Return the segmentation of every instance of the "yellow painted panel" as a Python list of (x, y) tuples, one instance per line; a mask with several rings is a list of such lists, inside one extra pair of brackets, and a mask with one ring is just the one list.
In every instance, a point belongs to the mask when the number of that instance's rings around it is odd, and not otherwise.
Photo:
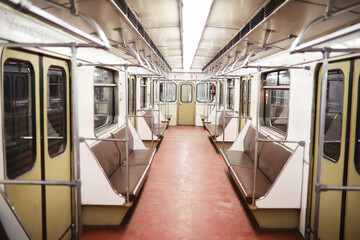
[[(67, 130), (65, 134), (66, 138), (67, 138), (65, 150), (60, 154), (52, 158), (49, 156), (48, 149), (48, 141), (45, 140), (45, 180), (62, 181), (71, 181), (71, 159), (70, 146), (71, 142), (70, 131), (70, 113), (69, 84), (70, 86), (69, 75), (70, 75), (67, 62), (61, 60), (49, 58), (44, 58), (43, 62), (44, 74), (44, 96), (43, 100), (44, 104), (44, 131), (45, 139), (47, 139), (48, 133), (48, 125), (49, 121), (47, 119), (47, 98), (48, 94), (47, 77), (48, 70), (50, 66), (54, 66), (64, 68), (66, 75), (66, 113), (67, 117), (66, 122), (66, 126)], [(71, 225), (71, 191), (70, 187), (62, 186), (46, 186), (46, 210), (47, 232), (47, 237), (50, 239), (59, 239)]]
[[(360, 187), (360, 175), (357, 171), (354, 163), (356, 147), (356, 129), (360, 127), (359, 120), (357, 116), (359, 109), (358, 101), (359, 93), (360, 64), (360, 60), (358, 58), (355, 62), (354, 72), (353, 87), (351, 118), (349, 150), (348, 177), (348, 186), (356, 186)], [(360, 234), (360, 191), (348, 191), (346, 198), (345, 223), (345, 239), (355, 239), (359, 238)]]
[[(35, 239), (42, 239), (42, 222), (41, 199), (41, 186), (35, 186), (7, 185), (7, 195), (12, 205), (32, 237)], [(11, 50), (6, 50), (3, 58), (2, 67), (7, 58), (12, 58), (27, 61), (31, 63), (34, 71), (35, 91), (35, 96), (39, 96), (39, 57), (33, 54)], [(40, 137), (40, 128), (36, 128), (36, 134), (37, 138), (36, 147), (36, 159), (32, 169), (15, 179), (17, 180), (41, 180), (41, 165), (40, 161), (41, 157)], [(39, 98), (35, 98), (36, 104), (35, 112), (34, 113), (36, 117), (36, 125), (40, 127), (40, 119)]]
[[(334, 163), (324, 158), (323, 157), (322, 176), (321, 183), (330, 186), (338, 186), (342, 185), (343, 178), (344, 158), (345, 149), (346, 125), (347, 107), (348, 105), (347, 98), (349, 91), (349, 84), (350, 64), (348, 60), (343, 62), (329, 63), (329, 70), (336, 69), (341, 69), (344, 75), (344, 88), (343, 111), (341, 145), (341, 150), (339, 159), (337, 163)], [(342, 195), (340, 191), (334, 191), (330, 192), (322, 192), (320, 198), (319, 225), (318, 233), (321, 239), (338, 239), (340, 231), (341, 207), (341, 197)], [(314, 229), (315, 195), (315, 188), (317, 168), (317, 159), (318, 149), (317, 145), (319, 136), (318, 135), (320, 110), (320, 100), (321, 80), (318, 80), (317, 99), (316, 126), (315, 130), (314, 161), (313, 189), (311, 205), (311, 228)], [(322, 67), (318, 75), (320, 79), (322, 75)]]
[(127, 212), (129, 209), (129, 207), (121, 206), (101, 206), (91, 205), (87, 205), (82, 207), (82, 221), (83, 225), (88, 226), (93, 226), (98, 225), (105, 226), (103, 225), (113, 226), (120, 225)]
[[(179, 88), (178, 109), (178, 125), (194, 125), (195, 123), (195, 99), (194, 90), (195, 88), (193, 83), (189, 82), (183, 82), (179, 84)], [(187, 86), (185, 85), (190, 85), (192, 88), (192, 95), (191, 102), (182, 102), (181, 99), (181, 92), (182, 86)]]

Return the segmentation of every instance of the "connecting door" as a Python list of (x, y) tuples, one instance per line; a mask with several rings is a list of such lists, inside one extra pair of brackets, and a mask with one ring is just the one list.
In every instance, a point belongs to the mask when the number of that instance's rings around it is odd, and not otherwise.
[[(353, 59), (345, 61), (329, 63), (328, 77), (326, 113), (324, 131), (324, 151), (323, 158), (321, 184), (331, 186), (360, 186), (359, 127), (360, 129), (359, 119), (360, 115), (359, 106), (359, 78), (360, 74), (359, 70), (360, 64), (359, 59)], [(360, 234), (360, 230), (359, 226), (360, 222), (360, 191), (323, 191), (320, 195), (318, 238), (323, 239), (356, 239)], [(315, 186), (317, 175), (317, 161), (319, 136), (320, 92), (322, 68), (320, 68), (318, 76), (318, 85), (316, 110), (314, 156), (311, 199), (310, 204), (310, 227), (312, 233), (314, 229), (315, 209)]]
[(178, 97), (179, 95), (178, 104), (178, 125), (194, 125), (195, 123), (195, 105), (194, 88), (194, 84), (192, 83), (187, 82), (183, 82), (179, 84), (179, 92)]
[[(6, 177), (10, 179), (30, 181), (34, 180), (53, 181), (69, 181), (73, 178), (71, 174), (70, 129), (69, 78), (69, 69), (66, 61), (49, 58), (35, 54), (11, 50), (6, 50), (3, 57), (4, 75), (2, 93), (4, 99), (3, 104), (3, 135), (6, 139), (3, 147), (5, 154), (5, 169)], [(72, 234), (72, 192), (70, 188), (63, 186), (17, 185), (7, 185), (6, 190), (8, 198), (33, 239), (70, 239)]]

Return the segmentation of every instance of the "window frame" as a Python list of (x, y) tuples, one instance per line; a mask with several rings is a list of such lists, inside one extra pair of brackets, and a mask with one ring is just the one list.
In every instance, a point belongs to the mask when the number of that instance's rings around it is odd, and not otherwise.
[[(169, 102), (173, 103), (177, 101), (177, 84), (174, 82), (160, 82), (159, 85), (159, 101), (162, 102)], [(174, 89), (174, 97), (173, 99), (175, 100), (169, 99), (164, 96), (165, 98), (164, 100), (162, 97), (162, 93), (164, 88), (162, 86), (163, 84), (167, 84), (165, 83), (170, 84), (174, 84), (175, 88)], [(168, 89), (167, 90), (168, 92)]]
[[(284, 137), (286, 137), (288, 133), (289, 125), (290, 103), (291, 94), (290, 89), (291, 82), (290, 71), (287, 69), (279, 69), (279, 70), (263, 73), (262, 77), (263, 81), (262, 87), (263, 93), (263, 97), (261, 101), (263, 111), (261, 112), (263, 113), (261, 117), (262, 117), (260, 122), (262, 126), (270, 129)], [(286, 132), (281, 129), (274, 126), (270, 125), (267, 124), (268, 119), (267, 118), (267, 110), (268, 106), (271, 107), (271, 101), (270, 96), (266, 96), (266, 91), (272, 91), (270, 90), (288, 91), (287, 106), (288, 111), (287, 113), (286, 128)], [(266, 85), (267, 77), (270, 74), (275, 74), (273, 73), (277, 73), (276, 84)], [(287, 84), (280, 84), (280, 80), (281, 72), (285, 72), (283, 71), (287, 72), (287, 76), (289, 79)], [(266, 103), (266, 98), (268, 97), (269, 99), (269, 104)], [(270, 114), (269, 117), (271, 117)], [(271, 119), (270, 122), (271, 124)]]
[[(180, 89), (180, 102), (183, 103), (192, 103), (194, 99), (193, 92), (193, 85), (189, 83), (190, 84), (184, 83), (186, 84), (179, 85), (181, 86)], [(183, 96), (182, 94), (184, 85), (185, 86), (190, 86), (190, 101), (183, 101), (182, 96)]]
[[(331, 162), (336, 163), (338, 162), (341, 156), (341, 149), (342, 133), (343, 123), (342, 119), (344, 115), (344, 111), (345, 91), (345, 75), (342, 69), (338, 68), (334, 69), (332, 69), (328, 70), (328, 76), (330, 76), (329, 72), (334, 71), (340, 71), (343, 77), (342, 81), (343, 87), (342, 85), (343, 89), (341, 103), (341, 113), (340, 122), (341, 120), (340, 129), (340, 142), (337, 160), (325, 154), (326, 148), (325, 144), (325, 140), (326, 132), (324, 128), (324, 134), (323, 151), (323, 158)], [(339, 81), (338, 79), (334, 80), (328, 78), (328, 84), (327, 88), (326, 101), (328, 102), (329, 93), (330, 81)], [(325, 115), (325, 119), (327, 117), (329, 112), (327, 110), (329, 109), (326, 109)], [(334, 120), (336, 118), (335, 116)], [(323, 127), (325, 128), (326, 126)]]
[[(235, 110), (235, 80), (234, 78), (232, 79), (227, 79), (227, 99), (226, 106), (227, 104), (227, 109), (234, 110)], [(232, 92), (232, 99), (230, 93), (230, 92)]]
[[(49, 139), (49, 130), (46, 137), (47, 138), (48, 146), (48, 152), (50, 157), (53, 158), (63, 153), (66, 149), (67, 141), (68, 141), (67, 136), (67, 117), (68, 119), (67, 112), (67, 79), (66, 70), (61, 66), (51, 65), (47, 71), (47, 76), (49, 76), (50, 67), (51, 68), (55, 68), (61, 71), (63, 75), (62, 74), (63, 80), (63, 98), (64, 96), (63, 103), (63, 113), (62, 117), (63, 123), (63, 141), (61, 145), (63, 147), (61, 151), (61, 146), (60, 148), (54, 155), (50, 154), (50, 151), (49, 146), (50, 148)], [(47, 107), (47, 113), (48, 125), (49, 123), (49, 113), (48, 109), (50, 108), (50, 103)], [(49, 89), (47, 99), (50, 95), (49, 94), (51, 93), (50, 86), (51, 85), (49, 81), (47, 83)]]
[[(214, 84), (210, 82), (204, 83), (206, 82), (203, 82), (201, 83), (196, 84), (196, 102), (201, 103), (211, 103), (213, 102), (215, 98), (214, 99), (214, 95), (211, 94), (211, 86)], [(198, 94), (199, 96), (198, 92), (200, 87), (199, 85), (204, 85), (205, 83), (205, 89), (207, 89), (209, 93), (209, 96), (211, 96), (211, 99), (207, 99), (204, 101), (202, 101), (198, 100)]]
[[(117, 96), (116, 91), (118, 86), (116, 82), (115, 75), (116, 77), (115, 71), (110, 69), (98, 67), (95, 67), (93, 73), (93, 82), (94, 96), (93, 100), (95, 102), (93, 103), (94, 109), (93, 107), (94, 112), (93, 116), (94, 128), (95, 135), (96, 135), (111, 127), (115, 124), (117, 123), (117, 110), (116, 112)], [(112, 95), (111, 120), (108, 124), (104, 124), (96, 128), (95, 125), (95, 106), (97, 102), (96, 103), (95, 89), (98, 88), (112, 88)], [(99, 83), (95, 82), (96, 80), (94, 76), (96, 71), (96, 69), (100, 69), (103, 71), (108, 71), (108, 73), (111, 73), (112, 79), (112, 83)]]
[[(26, 63), (29, 70), (29, 72), (25, 75), (29, 75), (28, 82), (28, 94), (32, 94), (26, 98), (31, 100), (30, 109), (32, 111), (27, 111), (32, 115), (27, 119), (31, 119), (31, 123), (29, 126), (29, 131), (31, 128), (31, 142), (32, 140), (31, 149), (31, 159), (29, 163), (25, 167), (21, 164), (22, 168), (21, 169), (17, 168), (14, 172), (9, 175), (8, 166), (8, 160), (6, 142), (5, 142), (4, 152), (5, 162), (4, 169), (6, 177), (10, 179), (15, 179), (20, 176), (31, 170), (35, 164), (37, 156), (37, 149), (36, 114), (36, 103), (35, 74), (35, 69), (31, 61), (26, 60), (22, 59), (17, 59), (10, 57), (5, 60), (2, 66), (4, 73), (4, 81), (6, 78), (6, 66), (5, 66), (8, 61), (15, 61), (19, 64), (20, 63)], [(14, 82), (9, 84), (9, 90), (13, 90), (7, 92), (15, 94), (12, 99), (10, 95), (10, 100), (9, 104), (12, 105), (11, 103), (15, 98), (15, 103), (18, 96), (14, 92), (14, 89), (18, 83)], [(5, 122), (6, 120), (5, 115), (5, 110), (7, 109), (5, 105), (6, 101), (5, 102), (4, 86), (2, 93), (4, 97), (3, 109), (2, 113), (4, 116), (4, 128), (5, 126)], [(19, 74), (18, 70), (17, 72), (10, 72), (12, 76), (14, 74)], [(13, 112), (12, 111), (12, 107), (10, 105), (9, 111)], [(8, 78), (9, 81), (12, 81), (13, 79)], [(4, 135), (6, 141), (6, 132)], [(22, 163), (23, 161), (16, 161)], [(22, 73), (20, 70), (20, 76)], [(20, 159), (24, 160), (24, 158)]]

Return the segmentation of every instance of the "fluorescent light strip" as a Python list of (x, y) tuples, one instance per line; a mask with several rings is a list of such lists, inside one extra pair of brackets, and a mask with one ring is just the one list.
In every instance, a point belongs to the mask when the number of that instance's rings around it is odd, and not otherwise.
[(189, 71), (199, 44), (202, 33), (205, 26), (206, 22), (213, 0), (183, 0), (183, 46), (183, 67), (184, 71)]

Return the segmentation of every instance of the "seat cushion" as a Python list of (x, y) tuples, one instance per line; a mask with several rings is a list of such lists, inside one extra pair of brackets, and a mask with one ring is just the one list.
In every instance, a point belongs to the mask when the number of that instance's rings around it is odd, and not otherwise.
[[(236, 175), (235, 181), (237, 181), (237, 184), (240, 185), (240, 189), (246, 199), (247, 203), (251, 203), (253, 190), (254, 174), (254, 168), (249, 168), (238, 166), (231, 166), (230, 169), (233, 172), (231, 173)], [(256, 181), (255, 198), (257, 199), (263, 196), (267, 193), (271, 186), (271, 184), (267, 178), (263, 175), (261, 171), (257, 170), (256, 177)]]
[[(147, 165), (138, 165), (136, 166), (129, 166), (129, 187), (130, 201), (132, 201), (137, 196), (142, 185), (146, 178), (147, 173), (149, 169)], [(126, 192), (127, 187), (127, 171), (126, 166), (120, 166), (116, 171), (112, 176), (111, 175), (110, 181), (114, 189), (120, 194), (126, 197), (127, 191)]]
[(116, 171), (116, 170), (120, 165), (120, 155), (117, 147), (114, 141), (98, 141), (95, 145), (91, 146), (91, 150), (95, 156), (108, 178), (109, 177)]
[(274, 182), (288, 160), (292, 154), (292, 151), (283, 145), (275, 142), (265, 142), (259, 157), (259, 168), (262, 172), (269, 180), (272, 184)]
[(207, 124), (206, 127), (207, 125), (207, 129), (213, 137), (217, 137), (221, 135), (223, 133), (223, 129), (222, 126), (217, 125), (213, 124)]
[[(133, 150), (129, 155), (129, 166), (146, 165), (152, 164), (151, 163), (153, 155), (153, 150), (149, 149), (145, 149), (147, 150)], [(125, 163), (122, 165), (125, 166)]]
[(224, 149), (223, 152), (226, 158), (229, 167), (230, 166), (239, 166), (244, 167), (251, 168), (255, 165), (254, 164), (250, 157), (246, 153), (242, 151), (237, 151)]
[[(255, 128), (251, 125), (250, 125), (248, 130), (245, 136), (244, 141), (244, 150), (249, 156), (252, 160), (254, 160), (255, 152), (255, 140), (256, 132)], [(257, 148), (258, 155), (259, 155), (262, 149), (264, 142), (259, 142), (258, 145), (258, 150)], [(266, 135), (259, 131), (259, 136), (258, 134), (259, 139), (266, 139)]]

